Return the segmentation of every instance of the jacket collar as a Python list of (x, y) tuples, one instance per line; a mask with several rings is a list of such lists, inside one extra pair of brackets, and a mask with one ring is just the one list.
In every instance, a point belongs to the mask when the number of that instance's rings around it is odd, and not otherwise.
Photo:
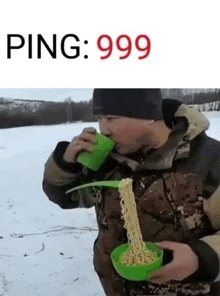
[(190, 146), (189, 142), (183, 140), (184, 134), (179, 134), (175, 131), (170, 134), (169, 140), (163, 145), (159, 148), (148, 153), (142, 159), (138, 161), (122, 155), (115, 153), (111, 153), (111, 157), (118, 161), (118, 162), (128, 166), (135, 172), (139, 171), (143, 169), (148, 170), (163, 170), (171, 168), (173, 164), (173, 161), (178, 159), (185, 158), (189, 157)]

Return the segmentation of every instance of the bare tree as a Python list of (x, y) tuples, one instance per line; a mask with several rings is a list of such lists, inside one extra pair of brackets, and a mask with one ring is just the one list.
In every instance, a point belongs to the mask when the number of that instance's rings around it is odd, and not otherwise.
[(71, 97), (69, 97), (64, 100), (64, 101), (66, 105), (68, 120), (68, 122), (73, 122), (73, 117), (72, 106), (72, 102)]

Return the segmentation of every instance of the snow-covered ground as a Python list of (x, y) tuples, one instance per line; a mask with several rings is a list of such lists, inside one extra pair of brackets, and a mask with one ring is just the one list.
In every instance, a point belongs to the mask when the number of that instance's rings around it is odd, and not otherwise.
[(70, 140), (75, 135), (80, 133), (84, 127), (89, 126), (97, 127), (97, 123), (87, 124), (78, 123), (53, 126), (44, 126), (24, 127), (0, 130), (0, 191), (1, 195), (0, 208), (0, 295), (9, 296), (43, 296), (47, 295), (60, 296), (83, 296), (87, 295), (94, 296), (104, 296), (99, 280), (94, 271), (92, 260), (93, 243), (97, 235), (97, 226), (95, 217), (94, 208), (90, 209), (63, 210), (48, 200), (42, 189), (42, 180), (45, 161), (55, 147), (57, 142), (63, 140)]
[[(97, 123), (78, 123), (49, 126), (40, 126), (5, 129), (0, 130), (0, 191), (1, 195), (0, 208), (0, 296), (43, 296), (47, 295), (58, 296), (104, 296), (99, 280), (93, 269), (93, 243), (97, 235), (97, 227), (94, 209), (85, 209), (63, 210), (49, 201), (42, 189), (42, 179), (45, 162), (59, 140), (68, 140), (80, 133), (84, 127), (89, 126), (98, 127)], [(211, 126), (208, 135), (220, 141), (220, 112), (209, 112), (205, 113), (211, 122)]]

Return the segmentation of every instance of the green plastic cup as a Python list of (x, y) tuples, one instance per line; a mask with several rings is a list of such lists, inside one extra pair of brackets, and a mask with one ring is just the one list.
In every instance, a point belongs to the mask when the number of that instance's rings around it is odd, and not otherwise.
[(126, 251), (129, 246), (128, 244), (124, 244), (120, 245), (113, 250), (111, 254), (111, 259), (114, 267), (118, 274), (124, 278), (128, 280), (135, 281), (149, 281), (152, 272), (161, 268), (163, 261), (163, 250), (156, 245), (156, 244), (148, 242), (145, 242), (146, 248), (147, 249), (151, 252), (156, 255), (157, 259), (152, 263), (147, 265), (135, 266), (129, 266), (125, 265), (120, 262), (120, 258), (125, 251)]
[(113, 148), (115, 144), (112, 140), (98, 133), (96, 135), (97, 141), (92, 152), (81, 152), (76, 161), (87, 167), (95, 171), (97, 171), (104, 162), (110, 153)]

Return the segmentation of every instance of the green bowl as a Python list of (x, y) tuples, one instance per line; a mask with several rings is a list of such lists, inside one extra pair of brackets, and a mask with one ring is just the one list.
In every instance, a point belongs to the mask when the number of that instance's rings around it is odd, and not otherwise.
[(129, 246), (128, 244), (123, 244), (117, 247), (112, 251), (111, 255), (111, 259), (114, 267), (118, 274), (124, 278), (128, 280), (135, 281), (145, 281), (149, 280), (152, 272), (161, 268), (163, 259), (163, 250), (159, 248), (156, 244), (148, 242), (145, 242), (146, 248), (147, 249), (151, 252), (155, 254), (157, 258), (152, 264), (139, 266), (127, 266), (121, 263), (119, 259), (120, 259), (120, 257), (126, 250)]

